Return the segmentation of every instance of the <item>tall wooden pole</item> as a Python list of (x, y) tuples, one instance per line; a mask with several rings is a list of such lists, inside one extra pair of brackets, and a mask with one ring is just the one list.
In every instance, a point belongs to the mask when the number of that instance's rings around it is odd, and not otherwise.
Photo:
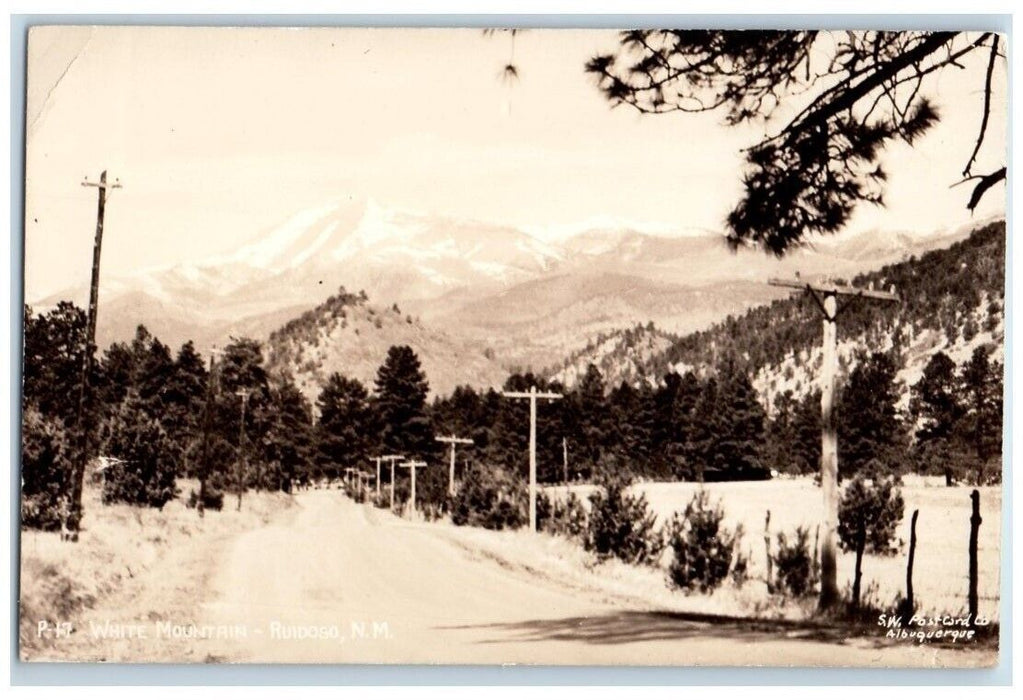
[(88, 305), (86, 335), (84, 342), (76, 420), (77, 441), (76, 460), (70, 479), (70, 489), (68, 525), (71, 539), (77, 542), (82, 512), (81, 502), (84, 474), (88, 459), (88, 435), (91, 421), (87, 420), (86, 409), (89, 393), (89, 377), (91, 371), (97, 321), (100, 266), (106, 203), (109, 189), (121, 188), (119, 181), (108, 185), (106, 170), (101, 173), (99, 182), (82, 181), (82, 185), (88, 187), (96, 187), (98, 192), (97, 216), (91, 275), (89, 307)]
[[(838, 476), (837, 434), (834, 418), (834, 404), (837, 367), (837, 320), (840, 313), (853, 301), (861, 299), (895, 302), (899, 300), (893, 289), (887, 292), (826, 283), (812, 284), (798, 280), (770, 279), (768, 284), (800, 290), (812, 297), (823, 316), (822, 366), (820, 377), (822, 427), (820, 473), (822, 490), (823, 512), (820, 542), (821, 589), (818, 607), (823, 611), (833, 607), (839, 600), (837, 577), (837, 530), (839, 501)], [(849, 298), (840, 309), (838, 305), (839, 295)]]
[(836, 294), (825, 294), (823, 302), (824, 306), (822, 366), (820, 382), (821, 390), (821, 410), (822, 422), (820, 470), (824, 512), (820, 557), (821, 571), (821, 589), (819, 605), (823, 609), (829, 608), (838, 601), (837, 572), (837, 535), (838, 485), (837, 436), (833, 413), (834, 404), (835, 377), (837, 370), (837, 340), (836, 323), (837, 303)]
[(395, 462), (404, 459), (404, 456), (398, 455), (385, 455), (380, 458), (381, 460), (388, 461), (390, 465), (390, 483), (389, 487), (390, 497), (390, 509), (392, 512), (394, 508), (395, 490)]
[(247, 401), (249, 393), (248, 389), (243, 388), (235, 392), (241, 399), (240, 424), (239, 445), (239, 464), (237, 482), (237, 505), (236, 510), (241, 510), (244, 487), (244, 481), (247, 469), (245, 465), (246, 455), (244, 449), (246, 439), (245, 424), (245, 420)]
[(382, 457), (375, 457), (374, 460), (376, 464), (376, 470), (375, 493), (378, 498), (380, 494), (381, 468)]
[(411, 460), (398, 465), (409, 469), (411, 473), (410, 502), (410, 509), (409, 518), (414, 520), (417, 514), (416, 501), (416, 469), (427, 466), (427, 462)]
[(978, 552), (979, 530), (982, 520), (980, 513), (980, 492), (975, 488), (971, 493), (971, 509), (969, 547), (969, 567), (968, 574), (969, 580), (968, 597), (969, 623), (971, 627), (975, 627), (978, 616)]
[(199, 499), (197, 505), (197, 510), (200, 518), (204, 518), (205, 504), (207, 492), (207, 481), (209, 474), (209, 448), (211, 425), (211, 407), (214, 395), (215, 355), (219, 352), (215, 346), (210, 350), (210, 367), (207, 379), (206, 395), (203, 411), (203, 435), (201, 459)]
[(434, 439), (438, 442), (450, 444), (449, 484), (448, 492), (450, 496), (455, 496), (455, 478), (456, 456), (456, 444), (474, 445), (474, 441), (471, 439), (457, 437), (453, 434), (445, 437), (438, 437)]
[(530, 401), (529, 464), (529, 512), (530, 528), (533, 533), (537, 532), (536, 511), (536, 494), (537, 490), (536, 477), (537, 466), (536, 451), (536, 419), (537, 415), (536, 404), (538, 398), (553, 400), (564, 398), (561, 394), (550, 392), (538, 392), (535, 384), (528, 392), (502, 392), (506, 398), (526, 399)]

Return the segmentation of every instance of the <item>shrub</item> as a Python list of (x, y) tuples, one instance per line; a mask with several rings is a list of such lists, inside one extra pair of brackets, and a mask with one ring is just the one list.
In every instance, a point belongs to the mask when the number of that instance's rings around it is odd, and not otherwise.
[(453, 523), (460, 526), (467, 525), (496, 530), (520, 528), (526, 522), (525, 499), (521, 488), (501, 470), (474, 466), (465, 475), (456, 493), (451, 500), (451, 514)]
[(537, 494), (537, 525), (539, 530), (573, 539), (583, 540), (587, 527), (587, 512), (582, 502), (574, 492), (569, 492), (565, 499), (552, 499), (544, 493)]
[(129, 396), (120, 406), (107, 425), (104, 443), (106, 451), (114, 460), (107, 468), (104, 480), (103, 499), (105, 503), (117, 502), (161, 508), (178, 493), (175, 483), (175, 466), (172, 459), (173, 445), (159, 422), (149, 417), (135, 397)]
[[(221, 511), (223, 508), (224, 495), (222, 491), (212, 488), (207, 484), (203, 506), (205, 510), (210, 510)], [(195, 490), (191, 490), (186, 504), (188, 508), (195, 508), (199, 500), (199, 493)]]
[(801, 597), (812, 591), (819, 577), (817, 570), (817, 563), (811, 551), (808, 528), (797, 527), (791, 542), (782, 531), (777, 534), (777, 552), (771, 557), (775, 570), (775, 588), (795, 597)]
[(633, 495), (626, 493), (629, 483), (626, 479), (615, 476), (605, 476), (597, 491), (590, 496), (590, 514), (583, 542), (585, 548), (595, 553), (601, 559), (615, 557), (629, 564), (656, 564), (665, 546), (663, 535), (655, 526), (656, 518), (644, 495)]
[(881, 470), (874, 464), (869, 472), (858, 474), (845, 486), (839, 508), (839, 518), (838, 533), (841, 547), (846, 551), (855, 553), (855, 568), (851, 602), (853, 609), (859, 605), (862, 576), (862, 559), (865, 551), (881, 555), (890, 555), (896, 553), (900, 544), (895, 538), (895, 531), (903, 516), (904, 504), (898, 485), (898, 478), (881, 476)]
[(21, 466), (22, 492), (21, 507), (21, 526), (35, 529), (52, 530), (60, 528), (60, 497), (64, 493), (65, 476), (70, 474), (71, 466), (69, 458), (71, 446), (61, 422), (48, 419), (34, 407), (26, 407), (23, 416)]
[[(711, 506), (707, 492), (702, 489), (695, 494), (683, 512), (675, 514), (667, 525), (669, 546), (673, 554), (673, 559), (668, 569), (669, 583), (674, 587), (689, 591), (710, 592), (719, 586), (732, 568), (733, 552), (742, 535), (741, 526), (733, 533), (721, 526), (724, 516), (720, 503)], [(745, 558), (738, 557), (736, 570), (747, 568)]]

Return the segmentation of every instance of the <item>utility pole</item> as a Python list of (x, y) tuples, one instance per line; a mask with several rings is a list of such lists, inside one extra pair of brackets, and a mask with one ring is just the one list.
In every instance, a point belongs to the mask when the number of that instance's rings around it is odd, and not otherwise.
[(376, 470), (375, 493), (378, 498), (380, 494), (381, 470), (381, 462), (384, 458), (379, 456), (371, 458), (376, 462)]
[(411, 479), (410, 500), (411, 508), (409, 516), (411, 520), (415, 520), (417, 511), (416, 506), (416, 468), (427, 467), (427, 463), (422, 461), (411, 460), (402, 463), (398, 466), (409, 468), (411, 475)]
[[(770, 278), (769, 285), (801, 290), (812, 298), (823, 315), (822, 367), (820, 376), (822, 429), (820, 473), (823, 498), (823, 530), (820, 543), (821, 581), (819, 610), (828, 610), (839, 600), (836, 560), (836, 538), (839, 504), (838, 481), (837, 433), (833, 415), (837, 364), (837, 321), (839, 314), (858, 298), (887, 302), (899, 302), (894, 286), (887, 292), (828, 283), (813, 284), (802, 281)], [(837, 304), (840, 296), (846, 298), (841, 307)]]
[(567, 438), (563, 437), (562, 441), (563, 453), (563, 478), (564, 482), (567, 486), (569, 482), (568, 475), (568, 459)]
[(201, 458), (199, 499), (197, 505), (197, 510), (200, 518), (204, 517), (206, 494), (206, 484), (209, 473), (209, 446), (211, 426), (211, 407), (215, 392), (215, 357), (220, 351), (214, 345), (210, 352), (210, 367), (207, 379), (206, 395), (203, 413), (203, 437)]
[(536, 421), (537, 411), (536, 406), (538, 397), (550, 400), (555, 400), (563, 398), (562, 394), (550, 392), (538, 392), (535, 384), (528, 392), (503, 392), (503, 397), (518, 399), (528, 399), (530, 403), (529, 467), (529, 515), (531, 532), (537, 532), (536, 513)]
[(455, 496), (455, 490), (456, 444), (474, 445), (474, 441), (471, 439), (456, 437), (453, 433), (445, 437), (435, 437), (436, 442), (446, 443), (450, 445), (449, 489), (448, 490), (450, 496)]
[(97, 318), (100, 264), (106, 202), (109, 195), (107, 191), (122, 187), (118, 179), (111, 183), (107, 183), (107, 171), (103, 170), (98, 182), (93, 182), (83, 179), (82, 186), (97, 188), (98, 194), (97, 218), (94, 245), (86, 335), (84, 342), (76, 421), (78, 448), (75, 455), (76, 461), (71, 476), (71, 484), (69, 526), (71, 539), (77, 542), (82, 512), (81, 498), (84, 475), (88, 459), (88, 428), (85, 411), (89, 395), (89, 376), (91, 372)]
[(395, 486), (395, 464), (397, 461), (405, 459), (405, 457), (401, 455), (386, 455), (379, 458), (390, 463), (390, 509), (392, 512), (394, 508)]
[(239, 447), (239, 465), (237, 483), (238, 490), (237, 497), (237, 510), (241, 511), (245, 475), (247, 470), (245, 466), (246, 457), (244, 447), (246, 441), (245, 422), (245, 417), (247, 402), (250, 390), (246, 388), (241, 388), (234, 393), (241, 398), (240, 428)]

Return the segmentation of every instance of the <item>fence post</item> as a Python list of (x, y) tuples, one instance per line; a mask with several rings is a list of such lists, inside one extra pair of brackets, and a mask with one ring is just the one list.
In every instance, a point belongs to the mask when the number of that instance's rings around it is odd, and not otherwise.
[(972, 512), (970, 520), (969, 561), (969, 586), (968, 601), (970, 625), (975, 626), (978, 610), (978, 533), (982, 519), (980, 515), (980, 495), (978, 490), (974, 489), (970, 496), (972, 503)]
[(771, 516), (770, 509), (766, 511), (764, 537), (766, 560), (766, 580), (768, 593), (773, 593), (773, 566), (770, 545), (770, 533), (769, 528)]
[(919, 510), (915, 509), (911, 519), (911, 529), (906, 578), (906, 607), (909, 615), (912, 615), (914, 607), (913, 574), (913, 569), (915, 557), (915, 552), (917, 540), (916, 533), (916, 529)]

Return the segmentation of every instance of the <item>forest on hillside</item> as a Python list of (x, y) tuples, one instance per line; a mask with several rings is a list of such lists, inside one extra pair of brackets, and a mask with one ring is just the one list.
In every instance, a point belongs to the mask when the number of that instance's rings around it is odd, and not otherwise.
[[(854, 340), (866, 347), (878, 347), (880, 339), (890, 337), (895, 355), (903, 353), (913, 337), (927, 329), (943, 334), (950, 345), (961, 338), (968, 341), (982, 329), (990, 330), (997, 326), (1003, 312), (1005, 279), (1005, 221), (998, 221), (981, 228), (946, 249), (935, 250), (848, 280), (855, 286), (888, 290), (893, 286), (901, 301), (895, 306), (852, 302), (842, 310), (842, 322), (838, 325), (839, 342)], [(736, 358), (750, 371), (779, 366), (787, 357), (805, 357), (820, 344), (820, 315), (812, 300), (801, 294), (753, 308), (741, 316), (730, 316), (711, 328), (679, 338), (666, 352), (646, 363), (645, 374), (656, 379), (677, 365), (699, 368), (716, 366), (724, 357)], [(971, 312), (986, 303), (980, 326)]]

